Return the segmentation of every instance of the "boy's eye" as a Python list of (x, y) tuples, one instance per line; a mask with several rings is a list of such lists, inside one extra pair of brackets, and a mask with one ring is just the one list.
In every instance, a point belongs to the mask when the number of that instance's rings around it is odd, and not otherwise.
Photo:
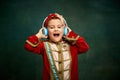
[(50, 25), (50, 29), (53, 29), (55, 27), (51, 26)]
[(61, 28), (63, 26), (58, 26), (58, 28)]
[(60, 28), (62, 27), (57, 27)]

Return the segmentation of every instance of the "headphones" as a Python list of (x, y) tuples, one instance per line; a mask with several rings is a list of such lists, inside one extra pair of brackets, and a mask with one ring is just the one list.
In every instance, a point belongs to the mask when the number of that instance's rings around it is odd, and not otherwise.
[[(46, 36), (48, 36), (48, 30), (45, 26), (44, 28), (44, 22), (46, 21), (47, 17), (46, 17), (43, 22), (42, 26), (43, 30), (42, 28), (42, 33)], [(64, 22), (65, 24), (63, 32), (64, 32), (63, 35), (66, 36), (68, 32), (68, 27), (67, 29), (68, 26), (66, 20), (64, 18)]]

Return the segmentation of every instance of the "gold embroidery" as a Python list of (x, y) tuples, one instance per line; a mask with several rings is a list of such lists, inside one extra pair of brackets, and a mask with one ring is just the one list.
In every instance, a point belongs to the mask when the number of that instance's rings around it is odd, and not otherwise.
[(63, 60), (62, 49), (61, 44), (58, 44), (57, 46), (59, 51), (58, 55), (58, 59), (59, 63), (58, 61), (59, 70), (58, 73), (59, 71), (59, 76), (61, 80), (63, 80), (63, 71), (62, 73), (63, 69), (64, 64), (63, 66)]
[(79, 39), (78, 38), (81, 36), (77, 36), (75, 39), (74, 36), (71, 37), (73, 38), (65, 37), (67, 40), (75, 41)]
[(77, 36), (75, 39), (74, 36), (71, 37), (73, 38), (66, 37), (64, 38), (70, 42), (72, 42), (72, 45), (74, 45), (80, 36)]
[(40, 41), (36, 44), (31, 43), (29, 40), (26, 40), (26, 44), (27, 43), (33, 47), (37, 47), (40, 43)]

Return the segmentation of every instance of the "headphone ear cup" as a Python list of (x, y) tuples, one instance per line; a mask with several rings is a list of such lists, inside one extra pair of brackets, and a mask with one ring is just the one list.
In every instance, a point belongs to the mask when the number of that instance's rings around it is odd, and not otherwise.
[(47, 28), (43, 28), (42, 33), (46, 36), (48, 36), (48, 29)]
[(64, 36), (66, 36), (67, 35), (68, 31), (67, 27), (64, 27)]

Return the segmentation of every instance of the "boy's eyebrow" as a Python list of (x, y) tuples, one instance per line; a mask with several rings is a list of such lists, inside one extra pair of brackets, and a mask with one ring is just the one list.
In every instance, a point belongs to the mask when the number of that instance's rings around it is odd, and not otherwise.
[[(62, 24), (58, 24), (57, 26), (64, 26)], [(53, 25), (47, 25), (50, 26), (55, 26)]]

